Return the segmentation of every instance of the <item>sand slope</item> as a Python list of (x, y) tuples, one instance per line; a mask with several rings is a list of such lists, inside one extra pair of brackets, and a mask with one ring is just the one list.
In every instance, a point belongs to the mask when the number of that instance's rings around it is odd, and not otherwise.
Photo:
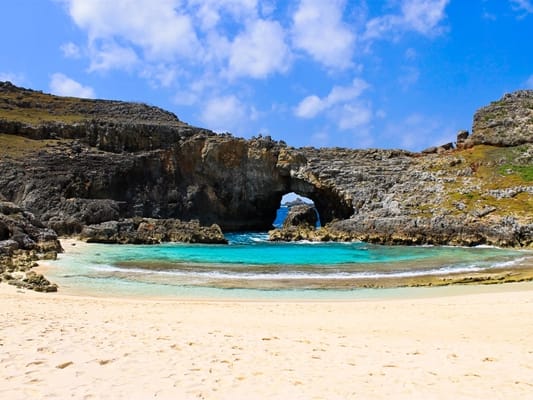
[(58, 398), (93, 399), (346, 399), (533, 399), (533, 286), (507, 286), (503, 292), (419, 299), (354, 301), (350, 302), (279, 302), (167, 301), (90, 298), (23, 292), (3, 284), (0, 289), (0, 399)]

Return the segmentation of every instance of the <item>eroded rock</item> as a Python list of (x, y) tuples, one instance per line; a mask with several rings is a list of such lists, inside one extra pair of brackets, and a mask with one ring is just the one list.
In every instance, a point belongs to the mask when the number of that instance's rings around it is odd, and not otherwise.
[(173, 219), (160, 219), (138, 218), (115, 221), (108, 221), (98, 224), (85, 226), (80, 234), (80, 238), (88, 242), (97, 243), (132, 244), (156, 244), (164, 242), (209, 243), (227, 244), (227, 242), (219, 226), (214, 224), (208, 227), (200, 225), (198, 221), (190, 221), (186, 222)]
[(57, 287), (49, 282), (42, 276), (38, 279), (33, 275), (31, 269), (37, 265), (36, 261), (43, 258), (54, 259), (62, 249), (55, 232), (45, 226), (31, 213), (25, 211), (20, 207), (10, 202), (0, 202), (0, 209), (0, 258), (0, 276), (11, 284), (39, 291), (56, 291)]
[[(66, 234), (80, 232), (87, 226), (104, 224), (99, 233), (105, 241), (114, 234), (126, 236), (135, 230), (135, 240), (158, 241), (163, 234), (148, 223), (140, 230), (111, 223), (145, 218), (168, 220), (198, 220), (203, 227), (217, 223), (225, 231), (269, 229), (284, 193), (295, 192), (313, 200), (323, 223), (329, 230), (309, 230), (308, 235), (325, 240), (356, 240), (361, 237), (380, 242), (498, 243), (504, 246), (531, 243), (531, 182), (530, 177), (533, 160), (533, 141), (531, 131), (531, 90), (506, 96), (476, 114), (472, 135), (458, 134), (458, 150), (445, 146), (424, 154), (398, 150), (368, 150), (293, 148), (265, 136), (248, 140), (222, 135), (186, 125), (170, 113), (145, 105), (94, 100), (68, 100), (3, 84), (0, 88), (0, 106), (5, 117), (0, 121), (0, 129), (7, 144), (0, 162), (0, 196), (31, 212), (47, 226)], [(9, 238), (21, 246), (32, 247), (35, 238), (9, 230)], [(31, 117), (32, 111), (48, 109), (47, 120)], [(515, 220), (512, 230), (505, 222), (509, 215)], [(482, 212), (496, 205), (496, 209), (487, 214)], [(5, 227), (0, 235), (7, 236)]]
[(480, 144), (500, 146), (517, 146), (526, 143), (533, 143), (533, 90), (521, 90), (513, 93), (505, 94), (500, 100), (493, 102), (489, 105), (478, 110), (474, 116), (473, 130), (472, 135), (464, 141), (467, 146), (472, 146)]

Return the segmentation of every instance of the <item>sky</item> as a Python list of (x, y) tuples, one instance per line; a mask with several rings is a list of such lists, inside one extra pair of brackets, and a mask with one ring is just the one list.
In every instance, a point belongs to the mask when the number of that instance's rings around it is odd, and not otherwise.
[(533, 0), (102, 0), (4, 0), (1, 5), (0, 44), (0, 80), (8, 80), (17, 85), (60, 95), (142, 102), (167, 109), (189, 124), (248, 138), (261, 134), (297, 147), (399, 148), (416, 151), (454, 141), (458, 130), (471, 130), (473, 112), (508, 92), (533, 87)]

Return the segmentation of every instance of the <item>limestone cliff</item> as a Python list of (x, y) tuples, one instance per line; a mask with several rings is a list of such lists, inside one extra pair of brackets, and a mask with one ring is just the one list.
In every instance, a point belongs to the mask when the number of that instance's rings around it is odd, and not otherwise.
[(369, 150), (294, 148), (266, 137), (249, 140), (222, 135), (187, 125), (168, 112), (141, 104), (98, 100), (84, 100), (52, 96), (2, 83), (0, 89), (0, 195), (32, 212), (61, 234), (81, 232), (84, 226), (134, 217), (165, 219), (199, 220), (202, 225), (218, 224), (224, 230), (269, 230), (283, 194), (293, 191), (314, 200), (323, 225), (327, 224), (327, 234), (315, 236), (318, 240), (366, 240), (384, 243), (417, 243), (494, 244), (512, 246), (530, 246), (533, 242), (533, 119), (531, 112), (533, 91), (522, 91), (508, 96), (475, 114), (472, 136), (460, 133), (458, 150), (448, 146), (433, 152), (415, 153), (399, 150)]

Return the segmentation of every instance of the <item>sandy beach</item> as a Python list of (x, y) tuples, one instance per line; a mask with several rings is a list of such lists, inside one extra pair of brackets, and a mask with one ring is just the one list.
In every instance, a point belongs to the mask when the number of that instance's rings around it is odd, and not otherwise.
[(241, 301), (143, 300), (81, 297), (23, 291), (4, 284), (0, 284), (0, 399), (74, 398), (79, 399), (344, 399), (526, 399), (533, 394), (533, 284), (500, 284), (500, 290), (489, 293), (450, 295), (421, 298), (326, 302), (265, 302)]

